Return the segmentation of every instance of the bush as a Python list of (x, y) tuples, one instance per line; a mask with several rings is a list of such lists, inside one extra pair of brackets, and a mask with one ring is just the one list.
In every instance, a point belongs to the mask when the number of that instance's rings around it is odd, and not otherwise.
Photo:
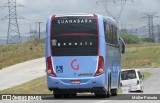
[(135, 35), (123, 34), (121, 32), (120, 37), (124, 39), (122, 40), (124, 40), (126, 44), (137, 44), (141, 43), (141, 39), (140, 39), (136, 36)]
[(150, 43), (154, 43), (154, 40), (149, 38), (143, 38), (142, 41)]

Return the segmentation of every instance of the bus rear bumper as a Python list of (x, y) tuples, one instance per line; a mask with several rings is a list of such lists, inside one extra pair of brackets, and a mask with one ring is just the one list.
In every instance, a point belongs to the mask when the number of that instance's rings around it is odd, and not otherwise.
[(101, 87), (95, 87), (91, 88), (75, 88), (77, 89), (73, 88), (65, 89), (53, 88), (49, 88), (50, 91), (57, 91), (62, 94), (69, 93), (75, 93), (79, 92), (77, 93), (87, 92), (96, 93), (94, 92), (102, 93), (100, 92), (107, 90), (105, 88)]
[[(60, 78), (56, 78), (48, 76), (47, 77), (48, 86), (49, 90), (63, 90), (61, 91), (65, 90), (70, 92), (72, 91), (76, 92), (74, 91), (79, 92), (92, 92), (102, 90), (108, 89), (106, 88), (107, 86), (106, 82), (107, 84), (107, 82), (104, 77), (105, 77), (103, 73), (103, 75), (95, 77), (81, 78), (66, 78), (68, 79)], [(71, 81), (81, 81), (78, 83), (74, 83), (76, 84), (71, 83)]]

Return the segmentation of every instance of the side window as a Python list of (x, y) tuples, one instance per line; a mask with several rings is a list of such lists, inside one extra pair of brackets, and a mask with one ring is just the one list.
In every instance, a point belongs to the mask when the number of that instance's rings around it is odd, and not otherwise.
[(118, 44), (118, 39), (117, 36), (118, 38), (117, 34), (118, 36), (117, 32), (117, 28), (118, 27), (114, 26), (113, 37), (113, 43), (116, 47)]
[(107, 24), (105, 20), (104, 22), (104, 27), (105, 39), (106, 43), (107, 41), (107, 31), (108, 33), (107, 28)]
[(104, 29), (105, 33), (105, 39), (106, 43), (111, 44), (111, 34), (109, 22), (108, 24), (107, 21), (104, 21), (104, 27), (105, 31)]
[(118, 47), (118, 41), (117, 36), (118, 38), (117, 34), (118, 36), (117, 31), (117, 27), (108, 21), (104, 21), (105, 37), (106, 43), (115, 47)]
[(111, 40), (110, 35), (111, 35), (110, 26), (109, 24), (106, 24), (107, 33), (106, 34), (106, 39), (107, 43), (110, 43)]
[(113, 32), (114, 30), (113, 25), (110, 25), (110, 43), (113, 44), (114, 44), (113, 36)]

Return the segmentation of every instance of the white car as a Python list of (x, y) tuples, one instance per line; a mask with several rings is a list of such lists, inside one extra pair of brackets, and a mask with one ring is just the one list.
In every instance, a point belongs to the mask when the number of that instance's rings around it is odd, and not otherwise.
[(138, 69), (125, 69), (127, 70), (122, 70), (121, 73), (121, 85), (123, 93), (134, 92), (143, 92), (144, 89), (143, 84), (143, 79), (144, 77)]

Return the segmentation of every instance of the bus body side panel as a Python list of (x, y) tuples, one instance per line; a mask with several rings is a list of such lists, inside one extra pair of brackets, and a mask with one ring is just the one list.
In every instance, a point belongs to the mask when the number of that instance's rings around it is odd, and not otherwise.
[(103, 56), (104, 60), (104, 70), (105, 70), (104, 74), (105, 78), (104, 77), (105, 85), (104, 85), (106, 89), (108, 86), (108, 76), (109, 72), (108, 74), (109, 71), (107, 67), (107, 63), (106, 60), (107, 62), (106, 54), (107, 50), (106, 52), (106, 47), (105, 36), (104, 29), (103, 16), (99, 16), (99, 31), (100, 37), (99, 35), (100, 41), (100, 51), (99, 55), (102, 56)]
[[(46, 50), (45, 55), (46, 59), (45, 57), (46, 61), (46, 70), (47, 68), (47, 58), (50, 57), (51, 57), (51, 50), (50, 46), (51, 48), (50, 39), (51, 35), (50, 37), (51, 31), (50, 29), (51, 25), (51, 18), (53, 16), (51, 16), (49, 17), (48, 18), (46, 28)], [(49, 77), (48, 73), (46, 76), (47, 76), (47, 80), (48, 88), (49, 88), (50, 81), (48, 77)], [(47, 73), (47, 70), (46, 71)]]
[(47, 57), (51, 56), (51, 54), (50, 50), (51, 52), (50, 47), (50, 30), (51, 22), (50, 24), (51, 18), (51, 16), (50, 16), (47, 21), (46, 30), (46, 55), (45, 53), (46, 57), (47, 60)]
[[(120, 67), (120, 53), (118, 45), (117, 47), (107, 44), (106, 47), (106, 58), (107, 58), (106, 60), (107, 64), (107, 68), (109, 69), (106, 69), (110, 71), (107, 73), (110, 73), (111, 77), (111, 88), (114, 89), (118, 88), (119, 87), (120, 73), (121, 68)], [(113, 25), (117, 25), (113, 22), (111, 22), (111, 20), (107, 18), (107, 23), (108, 21)], [(118, 38), (117, 39), (118, 41)], [(119, 41), (118, 42), (119, 44)]]
[(108, 57), (107, 62), (107, 66), (111, 73), (111, 88), (114, 89), (118, 88), (119, 86), (120, 72), (120, 55), (119, 57), (120, 53), (119, 55), (119, 49), (111, 46), (107, 45), (106, 52), (107, 50), (107, 59)]

